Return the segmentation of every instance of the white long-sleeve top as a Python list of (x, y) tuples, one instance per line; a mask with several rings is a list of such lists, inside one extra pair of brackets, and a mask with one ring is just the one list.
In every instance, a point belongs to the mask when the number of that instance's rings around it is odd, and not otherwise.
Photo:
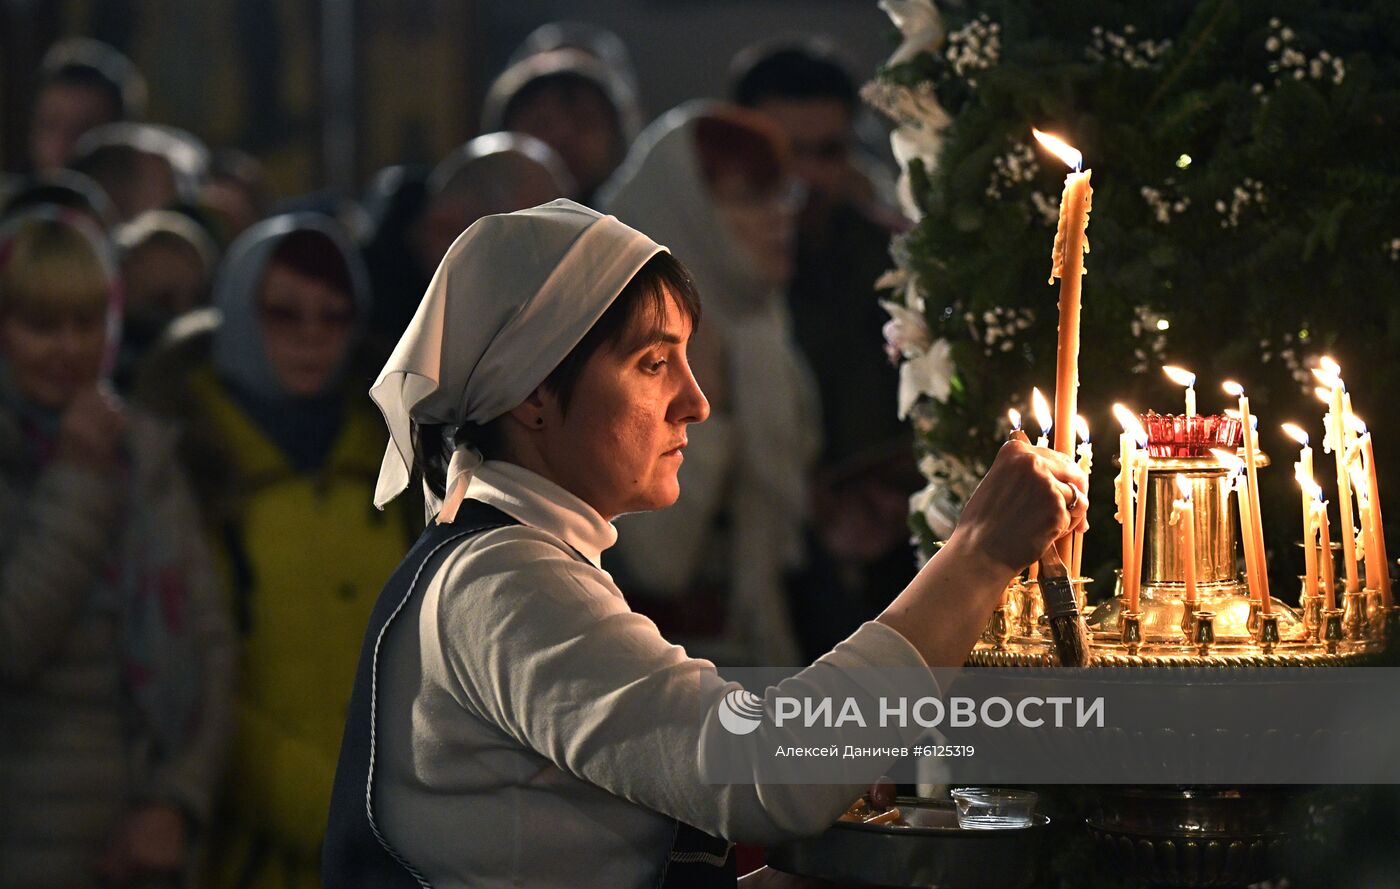
[[(522, 524), (479, 533), (437, 555), (424, 569), (425, 590), (392, 626), (381, 647), (374, 783), (377, 822), (386, 839), (436, 887), (645, 887), (655, 885), (672, 839), (673, 818), (731, 840), (763, 843), (824, 830), (864, 788), (863, 784), (819, 785), (708, 784), (701, 773), (707, 736), (719, 731), (717, 704), (736, 685), (719, 677), (713, 664), (667, 642), (649, 619), (632, 612), (598, 558), (616, 539), (615, 528), (575, 495), (509, 462), (488, 461), (477, 471), (468, 495), (502, 510)], [(871, 668), (927, 668), (907, 639), (884, 624), (869, 622), (806, 670), (767, 692), (799, 689), (807, 696), (850, 686), (851, 672)], [(799, 740), (767, 721), (752, 737), (757, 750)], [(885, 740), (909, 744), (918, 732), (902, 729)]]

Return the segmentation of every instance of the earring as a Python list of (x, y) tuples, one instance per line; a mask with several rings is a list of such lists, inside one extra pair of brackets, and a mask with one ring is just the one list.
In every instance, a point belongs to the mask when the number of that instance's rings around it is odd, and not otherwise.
[(536, 417), (534, 422), (535, 426), (540, 427), (544, 425), (544, 421), (542, 417)]

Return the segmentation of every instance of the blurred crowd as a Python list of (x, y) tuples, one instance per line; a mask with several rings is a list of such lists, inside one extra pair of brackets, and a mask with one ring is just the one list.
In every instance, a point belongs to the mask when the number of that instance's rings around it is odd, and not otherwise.
[(749, 48), (734, 59), (725, 99), (688, 102), (646, 123), (628, 50), (615, 35), (592, 26), (554, 23), (532, 33), (488, 91), (479, 135), (431, 167), (396, 165), (373, 175), (361, 194), (272, 195), (257, 159), (231, 146), (212, 150), (191, 133), (144, 119), (144, 78), (112, 47), (79, 38), (53, 46), (38, 73), (27, 171), (0, 180), (0, 643), (0, 887), (180, 886), (317, 887), (321, 838), (354, 669), (374, 597), (424, 525), (421, 509), (374, 510), (373, 491), (387, 435), (366, 393), (452, 242), (477, 218), (570, 197), (615, 215), (669, 247), (698, 284), (705, 310), (689, 354), (714, 413), (690, 432), (679, 503), (668, 511), (623, 517), (607, 563), (632, 605), (692, 652), (723, 665), (798, 665), (827, 650), (893, 598), (915, 570), (904, 515), (917, 478), (895, 410), (896, 373), (885, 358), (873, 282), (887, 268), (889, 236), (901, 228), (888, 172), (856, 136), (857, 85), (841, 57), (820, 39), (779, 41)]

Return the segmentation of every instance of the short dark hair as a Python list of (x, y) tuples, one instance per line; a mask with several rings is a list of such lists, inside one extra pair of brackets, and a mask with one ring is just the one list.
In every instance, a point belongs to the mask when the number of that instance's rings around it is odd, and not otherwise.
[(839, 101), (853, 112), (857, 106), (858, 92), (855, 81), (836, 49), (821, 40), (809, 39), (795, 42), (791, 40), (758, 44), (740, 52), (731, 65), (731, 97), (734, 102), (745, 107), (754, 107), (767, 99), (830, 99)]
[[(558, 397), (562, 411), (567, 413), (576, 386), (589, 360), (602, 349), (626, 353), (659, 339), (662, 333), (668, 298), (674, 298), (682, 314), (688, 318), (694, 331), (701, 318), (700, 297), (689, 272), (671, 253), (663, 251), (655, 255), (643, 265), (579, 342), (545, 379), (542, 385)], [(503, 457), (502, 429), (497, 418), (483, 424), (465, 423), (453, 431), (440, 424), (415, 424), (415, 459), (431, 490), (440, 497), (445, 495), (447, 461), (450, 450), (458, 444), (469, 442), (487, 458), (496, 459)]]

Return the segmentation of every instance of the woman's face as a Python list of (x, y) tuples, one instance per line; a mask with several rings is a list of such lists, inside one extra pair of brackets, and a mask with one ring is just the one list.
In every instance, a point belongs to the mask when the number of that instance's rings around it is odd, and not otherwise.
[(56, 411), (64, 410), (81, 389), (93, 384), (99, 377), (106, 348), (106, 312), (100, 307), (91, 311), (67, 312), (57, 316), (40, 318), (14, 313), (0, 317), (0, 352), (21, 395), (37, 406)]
[(258, 309), (267, 357), (283, 390), (292, 397), (310, 397), (322, 394), (345, 359), (355, 321), (354, 308), (349, 295), (323, 281), (303, 275), (283, 264), (274, 263), (268, 266), (259, 296)]
[(558, 400), (542, 389), (544, 426), (539, 434), (540, 453), (554, 481), (585, 500), (608, 520), (620, 514), (662, 508), (675, 502), (680, 492), (677, 476), (687, 438), (686, 426), (709, 416), (709, 405), (691, 373), (687, 358), (687, 343), (691, 333), (690, 321), (669, 297), (659, 339), (628, 351), (601, 349), (586, 363), (574, 389), (567, 413), (560, 412)]
[(740, 173), (729, 173), (720, 176), (712, 185), (712, 193), (719, 216), (766, 284), (774, 289), (785, 288), (791, 278), (793, 266), (794, 203), (785, 188), (757, 189)]

